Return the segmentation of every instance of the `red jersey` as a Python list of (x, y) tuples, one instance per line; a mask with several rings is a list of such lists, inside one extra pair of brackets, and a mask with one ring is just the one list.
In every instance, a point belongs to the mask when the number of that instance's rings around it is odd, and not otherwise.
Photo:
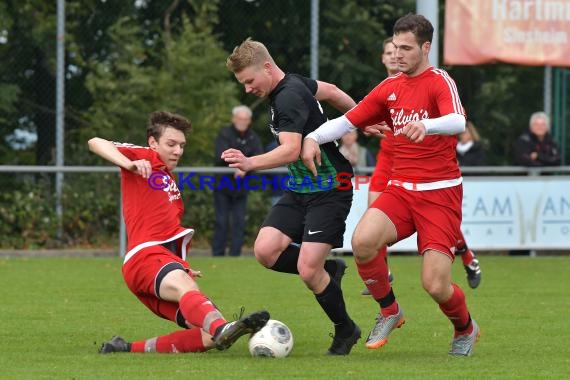
[(457, 140), (455, 136), (441, 135), (429, 135), (420, 143), (410, 142), (406, 137), (401, 135), (402, 128), (411, 121), (437, 118), (452, 113), (464, 114), (455, 83), (445, 71), (431, 67), (414, 78), (399, 73), (384, 80), (377, 86), (356, 106), (346, 113), (346, 117), (354, 125), (360, 128), (383, 121), (387, 122), (392, 129), (394, 136), (391, 140), (393, 161), (390, 179), (405, 182), (424, 183), (455, 179), (461, 176), (457, 161), (455, 148)]
[(121, 181), (123, 208), (123, 214), (127, 232), (128, 247), (124, 262), (128, 261), (132, 256), (143, 248), (168, 242), (182, 238), (177, 246), (179, 247), (177, 255), (185, 259), (188, 244), (194, 230), (182, 227), (180, 224), (184, 209), (182, 198), (173, 176), (159, 156), (155, 151), (147, 147), (142, 147), (129, 144), (122, 144), (114, 143), (121, 153), (131, 160), (147, 159), (151, 164), (153, 174), (147, 179), (138, 174), (121, 168)]

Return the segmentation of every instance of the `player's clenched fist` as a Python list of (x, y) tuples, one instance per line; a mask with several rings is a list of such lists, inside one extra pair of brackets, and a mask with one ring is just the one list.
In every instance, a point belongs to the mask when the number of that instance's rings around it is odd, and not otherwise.
[(426, 128), (424, 124), (420, 121), (414, 121), (406, 124), (402, 130), (401, 134), (405, 136), (412, 142), (417, 143), (421, 143), (424, 139), (426, 135)]

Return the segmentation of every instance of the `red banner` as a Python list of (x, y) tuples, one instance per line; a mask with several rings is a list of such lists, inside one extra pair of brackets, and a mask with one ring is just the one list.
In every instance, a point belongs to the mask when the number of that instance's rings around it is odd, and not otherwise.
[(534, 66), (548, 65), (553, 66), (570, 66), (570, 0), (445, 0), (444, 64), (462, 64), (469, 65), (499, 62), (504, 62)]

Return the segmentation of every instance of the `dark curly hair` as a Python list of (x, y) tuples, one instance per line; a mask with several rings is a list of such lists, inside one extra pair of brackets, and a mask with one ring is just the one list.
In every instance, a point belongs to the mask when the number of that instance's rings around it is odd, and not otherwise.
[(432, 42), (434, 29), (431, 23), (424, 16), (410, 13), (397, 20), (393, 28), (394, 36), (401, 33), (410, 32), (414, 34), (419, 45), (422, 46), (426, 42)]
[(165, 111), (156, 111), (151, 114), (149, 118), (147, 129), (147, 138), (154, 137), (157, 141), (161, 137), (163, 133), (165, 128), (170, 127), (180, 131), (185, 134), (191, 130), (191, 124), (189, 120), (180, 115), (173, 113)]

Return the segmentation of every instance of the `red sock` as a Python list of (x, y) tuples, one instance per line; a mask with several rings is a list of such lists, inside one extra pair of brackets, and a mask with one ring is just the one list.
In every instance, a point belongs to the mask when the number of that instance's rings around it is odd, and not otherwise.
[[(375, 258), (371, 261), (365, 264), (358, 263), (355, 259), (359, 274), (373, 298), (378, 301), (385, 304), (381, 309), (382, 315), (387, 316), (396, 314), (398, 311), (398, 305), (394, 298), (388, 276), (389, 271), (386, 259), (386, 248), (384, 245), (378, 252)], [(391, 299), (383, 302), (388, 296)]]
[(133, 342), (131, 346), (131, 352), (143, 352), (148, 353), (152, 352), (165, 353), (175, 353), (198, 352), (202, 352), (206, 350), (202, 341), (201, 328), (190, 328), (192, 329), (178, 331), (162, 336), (153, 338), (143, 341)]
[(217, 328), (227, 322), (219, 311), (207, 297), (203, 293), (198, 290), (194, 290), (186, 293), (182, 296), (179, 302), (179, 308), (186, 321), (193, 326), (199, 327), (213, 336)]
[(468, 266), (475, 257), (472, 251), (468, 248), (464, 237), (462, 233), (460, 233), (460, 235), (461, 239), (457, 240), (456, 247), (456, 254), (460, 255), (464, 266)]
[(459, 335), (470, 334), (473, 328), (465, 300), (465, 296), (463, 292), (456, 284), (452, 284), (454, 291), (450, 299), (443, 303), (439, 304), (439, 306), (442, 311), (450, 320), (454, 326), (455, 330), (455, 336)]
[(468, 266), (472, 261), (475, 257), (473, 253), (470, 249), (466, 248), (466, 251), (460, 255), (464, 266)]

